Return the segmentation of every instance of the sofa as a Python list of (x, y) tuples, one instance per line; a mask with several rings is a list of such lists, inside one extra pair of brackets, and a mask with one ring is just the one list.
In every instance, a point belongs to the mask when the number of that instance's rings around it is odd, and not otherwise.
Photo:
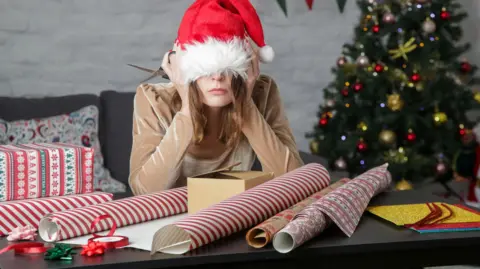
[[(30, 119), (35, 118), (44, 118), (73, 112), (87, 106), (92, 105), (96, 106), (99, 112), (98, 123), (98, 135), (104, 160), (104, 167), (109, 170), (112, 177), (123, 183), (127, 186), (127, 195), (132, 193), (128, 185), (129, 165), (129, 161), (132, 139), (132, 130), (133, 106), (134, 92), (120, 92), (113, 90), (106, 90), (101, 92), (97, 95), (93, 94), (74, 94), (61, 96), (41, 97), (0, 97), (0, 119), (7, 121), (13, 121)], [(326, 166), (326, 160), (317, 156), (301, 151), (300, 154), (305, 163), (321, 163)], [(253, 170), (261, 170), (261, 165), (257, 160), (254, 165)], [(344, 175), (336, 173), (332, 175), (332, 180), (337, 179)]]

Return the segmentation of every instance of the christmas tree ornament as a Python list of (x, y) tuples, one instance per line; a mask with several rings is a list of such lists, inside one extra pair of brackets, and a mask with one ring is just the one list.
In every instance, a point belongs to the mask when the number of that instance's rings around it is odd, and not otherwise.
[(407, 136), (407, 140), (410, 142), (412, 142), (416, 140), (416, 135), (411, 128), (410, 130), (409, 128)]
[(447, 168), (445, 164), (446, 163), (440, 162), (438, 164), (437, 162), (436, 169), (435, 167), (436, 173), (437, 175), (441, 175), (445, 173), (447, 170)]
[(383, 22), (387, 24), (390, 24), (395, 23), (396, 20), (395, 15), (390, 12), (387, 12), (383, 15), (382, 20)]
[(363, 138), (360, 138), (357, 144), (357, 147), (358, 151), (363, 152), (367, 150), (367, 145), (365, 141), (364, 142)]
[(341, 94), (346, 97), (349, 95), (349, 91), (347, 87), (346, 87), (341, 90)]
[(334, 163), (335, 168), (338, 170), (345, 170), (347, 166), (347, 164), (345, 160), (341, 157), (342, 158), (337, 159)]
[(379, 73), (382, 72), (383, 72), (384, 68), (384, 66), (380, 64), (377, 63), (374, 68), (375, 72)]
[(338, 58), (337, 61), (337, 66), (340, 67), (344, 66), (347, 62), (347, 60), (345, 56), (342, 56)]
[(310, 143), (310, 149), (311, 153), (317, 154), (318, 152), (319, 147), (319, 143), (317, 141), (313, 140)]
[(395, 189), (399, 191), (409, 190), (413, 189), (413, 185), (408, 181), (404, 179), (402, 179), (395, 185)]
[(421, 79), (421, 78), (420, 74), (416, 73), (415, 73), (411, 75), (410, 80), (415, 83), (420, 81)]
[(335, 100), (331, 99), (327, 99), (325, 103), (328, 108), (333, 108), (335, 105)]
[(448, 119), (447, 115), (443, 112), (435, 112), (433, 115), (433, 119), (436, 125), (441, 125), (445, 123)]
[(377, 24), (372, 27), (372, 32), (377, 33), (380, 31), (380, 26)]
[(440, 16), (443, 20), (447, 20), (450, 19), (450, 12), (449, 12), (444, 8), (443, 8), (441, 13)]
[(470, 73), (472, 70), (472, 68), (471, 64), (466, 61), (463, 61), (460, 66), (460, 68), (461, 72), (466, 73)]
[(396, 140), (396, 136), (395, 132), (394, 132), (390, 130), (382, 130), (379, 134), (379, 140), (382, 144), (387, 145), (393, 145)]
[(368, 130), (368, 127), (366, 123), (362, 121), (358, 124), (357, 123), (357, 127), (359, 130), (366, 131)]
[(356, 64), (360, 66), (360, 67), (364, 67), (368, 66), (370, 62), (367, 56), (366, 56), (362, 54), (362, 55), (359, 56), (356, 60)]
[(474, 95), (474, 99), (478, 102), (480, 103), (480, 92), (476, 92)]
[(322, 117), (319, 121), (319, 125), (322, 126), (323, 126), (327, 125), (328, 121), (329, 120), (325, 117)]
[(425, 33), (430, 34), (436, 31), (436, 25), (434, 21), (429, 18), (428, 18), (423, 22), (422, 27), (422, 29)]
[(403, 44), (400, 44), (398, 48), (399, 49), (392, 49), (388, 51), (391, 55), (392, 58), (395, 59), (402, 57), (405, 61), (408, 61), (407, 53), (408, 53), (416, 49), (417, 48), (417, 44), (414, 42), (416, 41), (415, 37), (413, 37)]
[(354, 91), (357, 92), (361, 91), (363, 89), (364, 85), (360, 82), (356, 82), (353, 86)]
[(387, 106), (393, 111), (398, 111), (402, 109), (404, 105), (404, 101), (402, 100), (400, 95), (397, 93), (396, 93), (389, 95), (387, 98)]

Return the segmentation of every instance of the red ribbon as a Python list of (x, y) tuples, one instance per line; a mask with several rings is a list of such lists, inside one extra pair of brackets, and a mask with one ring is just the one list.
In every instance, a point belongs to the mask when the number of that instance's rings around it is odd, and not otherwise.
[[(112, 249), (124, 247), (129, 245), (129, 241), (128, 237), (114, 235), (117, 226), (115, 221), (110, 215), (106, 214), (98, 217), (92, 222), (90, 228), (92, 232), (93, 238), (88, 239), (88, 243), (96, 243), (90, 245), (95, 248), (97, 245), (101, 245), (106, 249)], [(100, 221), (111, 217), (113, 225), (110, 230), (106, 236), (100, 236), (93, 232), (95, 227)]]
[(25, 242), (27, 243), (22, 243), (12, 244), (0, 250), (0, 254), (4, 253), (8, 251), (13, 250), (15, 254), (36, 254), (45, 253), (45, 252), (52, 247), (49, 247), (45, 246), (45, 244), (37, 242)]
[(312, 10), (314, 0), (306, 0), (307, 5), (310, 11), (311, 10)]

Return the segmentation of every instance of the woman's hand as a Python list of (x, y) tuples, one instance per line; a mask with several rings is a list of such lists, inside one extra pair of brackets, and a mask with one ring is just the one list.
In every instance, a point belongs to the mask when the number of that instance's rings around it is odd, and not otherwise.
[(168, 51), (164, 56), (162, 63), (162, 67), (165, 72), (168, 76), (170, 80), (175, 86), (179, 94), (182, 101), (182, 106), (180, 112), (181, 112), (188, 116), (190, 115), (189, 105), (188, 86), (184, 84), (179, 67), (176, 56), (175, 51)]
[(248, 76), (246, 83), (247, 83), (247, 100), (248, 100), (252, 97), (252, 93), (256, 82), (258, 78), (260, 73), (259, 68), (259, 59), (256, 50), (253, 50), (252, 60), (250, 64), (250, 66), (247, 72)]

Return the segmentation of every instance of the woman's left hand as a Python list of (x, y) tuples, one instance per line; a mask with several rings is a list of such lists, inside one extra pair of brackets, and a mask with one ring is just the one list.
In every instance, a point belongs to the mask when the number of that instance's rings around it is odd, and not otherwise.
[(252, 60), (250, 64), (249, 68), (247, 72), (248, 77), (247, 80), (247, 100), (248, 100), (252, 97), (252, 93), (255, 86), (255, 84), (258, 78), (260, 73), (259, 70), (259, 59), (257, 53), (258, 52), (254, 50), (252, 57)]

